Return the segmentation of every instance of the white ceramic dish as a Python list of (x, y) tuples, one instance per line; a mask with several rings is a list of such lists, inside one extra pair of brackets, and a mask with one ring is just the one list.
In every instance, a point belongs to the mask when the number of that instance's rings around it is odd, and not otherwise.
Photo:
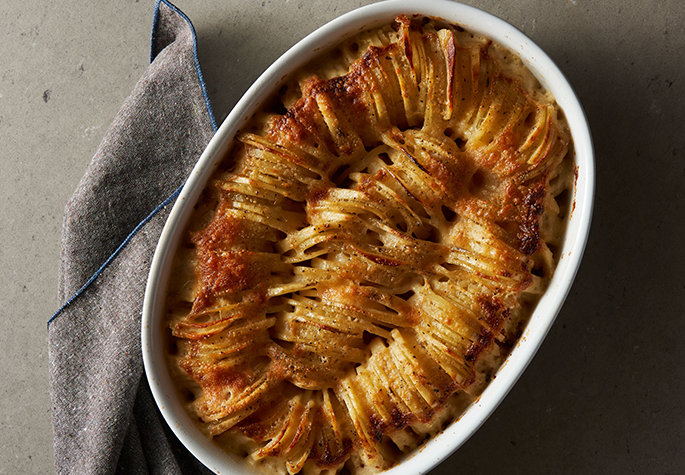
[(500, 43), (519, 55), (547, 89), (551, 91), (565, 112), (574, 139), (577, 171), (573, 210), (561, 252), (561, 258), (549, 288), (539, 303), (520, 341), (483, 394), (460, 419), (386, 473), (392, 475), (425, 473), (445, 459), (471, 436), (485, 421), (506, 395), (526, 368), (547, 334), (569, 291), (581, 261), (590, 226), (594, 191), (594, 158), (591, 136), (585, 115), (575, 94), (565, 77), (545, 53), (528, 38), (508, 23), (475, 8), (444, 0), (390, 0), (358, 9), (340, 17), (312, 33), (279, 58), (249, 89), (221, 126), (198, 162), (173, 208), (158, 245), (151, 268), (143, 309), (142, 346), (145, 368), (153, 394), (164, 417), (181, 442), (207, 467), (219, 474), (252, 475), (252, 471), (240, 461), (232, 458), (211, 443), (194, 425), (181, 406), (166, 368), (161, 339), (161, 316), (171, 259), (194, 204), (212, 172), (223, 157), (235, 133), (269, 95), (279, 87), (285, 77), (327, 48), (362, 30), (389, 22), (398, 14), (418, 14), (441, 18)]

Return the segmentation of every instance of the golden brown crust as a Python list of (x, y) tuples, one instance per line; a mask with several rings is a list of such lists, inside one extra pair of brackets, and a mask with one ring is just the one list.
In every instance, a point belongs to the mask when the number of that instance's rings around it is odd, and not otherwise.
[(553, 257), (540, 225), (557, 229), (562, 221), (549, 182), (559, 179), (571, 139), (552, 99), (532, 87), (533, 77), (519, 65), (520, 76), (496, 46), (453, 27), (438, 28), (434, 22), (399, 17), (391, 27), (374, 31), (344, 46), (349, 57), (361, 43), (371, 43), (342, 77), (311, 76), (301, 82), (301, 95), (291, 98), (287, 113), (260, 115), (252, 127), (237, 137), (232, 170), (216, 175), (211, 196), (218, 201), (211, 221), (190, 235), (187, 245), (194, 249), (193, 260), (180, 253), (181, 266), (194, 267), (196, 280), (171, 286), (168, 321), (179, 350), (169, 361), (193, 390), (188, 407), (208, 436), (225, 436), (248, 453), (251, 461), (278, 460), (287, 473), (337, 471), (345, 465), (385, 469), (439, 428), (456, 393), (472, 391), (492, 368), (483, 362), (513, 343), (519, 323), (525, 320), (531, 293), (540, 293), (553, 267)]

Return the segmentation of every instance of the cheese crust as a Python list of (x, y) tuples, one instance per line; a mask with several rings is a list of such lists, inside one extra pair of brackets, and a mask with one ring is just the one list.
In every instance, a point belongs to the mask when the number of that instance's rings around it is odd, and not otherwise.
[(237, 136), (228, 156), (203, 193), (176, 257), (168, 292), (164, 328), (169, 368), (189, 413), (208, 437), (261, 470), (271, 473), (367, 473), (389, 468), (454, 419), (478, 396), (516, 341), (553, 272), (567, 217), (573, 182), (572, 141), (560, 108), (513, 53), (459, 28), (430, 19), (399, 17), (390, 25), (362, 33), (303, 69)]

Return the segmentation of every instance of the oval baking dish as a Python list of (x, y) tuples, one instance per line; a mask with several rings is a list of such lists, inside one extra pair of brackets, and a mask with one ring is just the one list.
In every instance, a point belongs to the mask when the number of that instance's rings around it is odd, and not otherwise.
[(589, 126), (579, 101), (565, 77), (546, 54), (528, 38), (506, 22), (475, 8), (444, 0), (392, 0), (370, 5), (341, 16), (306, 37), (277, 60), (244, 95), (223, 123), (200, 158), (174, 206), (162, 234), (152, 263), (143, 308), (142, 347), (145, 370), (155, 399), (166, 421), (183, 444), (206, 466), (217, 473), (240, 475), (254, 474), (253, 470), (235, 456), (229, 455), (214, 444), (197, 428), (185, 410), (167, 368), (162, 332), (163, 312), (172, 259), (190, 219), (193, 209), (208, 181), (227, 153), (236, 135), (286, 81), (290, 75), (344, 39), (380, 25), (389, 23), (399, 15), (417, 15), (437, 18), (473, 33), (490, 39), (518, 55), (547, 91), (552, 94), (563, 111), (572, 135), (575, 166), (575, 181), (566, 230), (558, 252), (560, 256), (554, 274), (517, 343), (483, 392), (458, 419), (384, 473), (393, 474), (409, 474), (424, 473), (443, 461), (475, 432), (495, 409), (515, 383), (532, 359), (552, 325), (570, 289), (580, 264), (590, 227), (594, 194), (594, 156)]

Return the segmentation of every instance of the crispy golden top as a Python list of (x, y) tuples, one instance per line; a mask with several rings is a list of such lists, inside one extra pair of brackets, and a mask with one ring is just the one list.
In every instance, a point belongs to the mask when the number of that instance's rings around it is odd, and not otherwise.
[[(188, 399), (188, 408), (208, 435), (224, 440), (254, 460), (280, 460), (289, 473), (388, 466), (442, 426), (438, 417), (455, 393), (469, 389), (479, 377), (476, 364), (493, 345), (510, 346), (513, 337), (504, 331), (526, 294), (540, 293), (555, 264), (549, 247), (557, 244), (562, 221), (554, 198), (568, 183), (559, 175), (571, 141), (553, 100), (536, 88), (532, 75), (504, 52), (460, 29), (399, 17), (391, 28), (379, 29), (343, 46), (335, 65), (342, 63), (348, 72), (332, 77), (312, 76), (301, 82), (300, 91), (282, 90), (287, 110), (281, 114), (264, 110), (238, 138), (225, 170), (217, 174), (199, 206), (193, 228), (178, 258), (178, 272), (169, 297), (170, 363)], [(368, 47), (356, 62), (349, 59), (361, 44)]]

